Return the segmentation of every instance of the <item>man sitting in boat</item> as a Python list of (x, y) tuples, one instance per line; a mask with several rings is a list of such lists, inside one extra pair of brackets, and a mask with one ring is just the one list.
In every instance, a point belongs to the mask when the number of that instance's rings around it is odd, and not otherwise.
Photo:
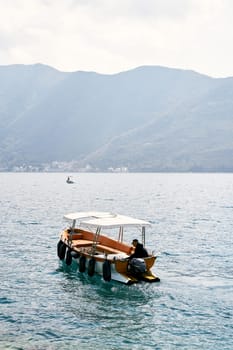
[(146, 249), (143, 246), (143, 244), (139, 243), (138, 239), (134, 239), (132, 242), (132, 244), (134, 247), (134, 253), (130, 255), (129, 259), (137, 258), (141, 258), (148, 257), (148, 253)]

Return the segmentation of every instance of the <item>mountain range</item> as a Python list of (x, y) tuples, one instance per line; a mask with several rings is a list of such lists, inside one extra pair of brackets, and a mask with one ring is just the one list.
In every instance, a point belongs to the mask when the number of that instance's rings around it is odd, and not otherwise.
[(199, 172), (233, 172), (233, 77), (225, 78), (214, 78), (192, 71), (156, 66), (144, 66), (116, 74), (106, 75), (93, 72), (61, 72), (51, 67), (40, 64), (33, 65), (18, 65), (0, 66), (0, 171), (24, 170), (97, 171), (107, 171), (119, 169), (126, 169), (132, 172), (184, 172), (188, 171)]

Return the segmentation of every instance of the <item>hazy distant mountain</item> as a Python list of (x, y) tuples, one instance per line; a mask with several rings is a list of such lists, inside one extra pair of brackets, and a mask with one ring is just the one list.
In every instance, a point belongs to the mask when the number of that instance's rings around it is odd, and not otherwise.
[(131, 171), (233, 171), (233, 78), (215, 79), (194, 72), (155, 66), (147, 66), (112, 75), (104, 75), (91, 72), (82, 72), (64, 73), (47, 66), (38, 64), (30, 66), (18, 65), (0, 66), (0, 169), (10, 170), (17, 166), (24, 165), (38, 166), (55, 161), (60, 162), (73, 162), (75, 171), (88, 165), (94, 169), (105, 170), (111, 167), (115, 168), (126, 167)]

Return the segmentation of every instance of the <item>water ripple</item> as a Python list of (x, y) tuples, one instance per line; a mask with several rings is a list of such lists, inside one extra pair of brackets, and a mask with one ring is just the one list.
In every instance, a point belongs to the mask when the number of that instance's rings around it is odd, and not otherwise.
[[(140, 174), (77, 174), (80, 182), (73, 188), (65, 186), (66, 174), (13, 174), (1, 173), (0, 177), (1, 181), (1, 219), (0, 232), (1, 236), (0, 299), (0, 349), (24, 350), (91, 349), (104, 350), (205, 349), (232, 349), (233, 264), (232, 253), (232, 212), (233, 174)], [(129, 287), (112, 282), (106, 282), (99, 276), (90, 277), (77, 271), (77, 264), (68, 267), (60, 264), (56, 256), (56, 246), (59, 233), (64, 225), (62, 218), (65, 213), (80, 210), (88, 210), (93, 208), (127, 214), (146, 219), (152, 223), (147, 239), (151, 249), (160, 252), (154, 269), (161, 279), (159, 284), (138, 284)]]

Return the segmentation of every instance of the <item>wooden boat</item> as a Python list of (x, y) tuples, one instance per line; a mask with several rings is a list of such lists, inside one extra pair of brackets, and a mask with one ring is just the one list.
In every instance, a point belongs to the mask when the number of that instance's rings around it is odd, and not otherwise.
[[(127, 228), (140, 228), (142, 236), (142, 242), (145, 246), (145, 228), (151, 224), (146, 221), (107, 212), (79, 212), (65, 215), (64, 218), (70, 222), (69, 227), (64, 229), (60, 235), (60, 239), (57, 245), (57, 253), (59, 258), (67, 265), (71, 265), (74, 259), (78, 264), (80, 272), (87, 272), (90, 277), (96, 274), (101, 275), (105, 281), (117, 281), (126, 284), (132, 284), (140, 281), (151, 282), (157, 282), (161, 280), (151, 271), (157, 257), (152, 254), (148, 253), (148, 256), (137, 258), (138, 257), (130, 258), (133, 252), (133, 248), (130, 244), (126, 244), (123, 240), (124, 236), (124, 230)], [(101, 231), (117, 229), (117, 237), (112, 238), (111, 235)]]

